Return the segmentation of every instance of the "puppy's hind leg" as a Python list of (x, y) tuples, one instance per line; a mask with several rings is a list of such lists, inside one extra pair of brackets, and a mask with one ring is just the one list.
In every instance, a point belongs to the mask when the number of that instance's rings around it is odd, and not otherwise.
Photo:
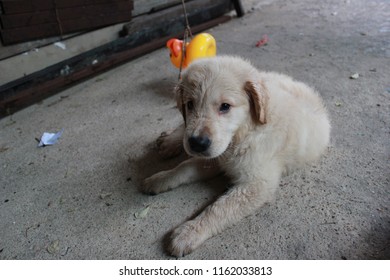
[(163, 158), (167, 159), (170, 158), (177, 156), (182, 152), (184, 151), (183, 146), (184, 124), (178, 127), (173, 131), (169, 133), (165, 132), (164, 131), (156, 141), (157, 146), (159, 155)]

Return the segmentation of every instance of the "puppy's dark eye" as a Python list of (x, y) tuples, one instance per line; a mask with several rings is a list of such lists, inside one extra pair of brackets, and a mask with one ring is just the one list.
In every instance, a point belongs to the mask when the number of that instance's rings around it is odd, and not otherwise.
[(220, 113), (226, 113), (230, 110), (231, 106), (232, 105), (225, 103), (223, 103), (221, 104), (219, 109)]
[(193, 101), (188, 101), (187, 104), (187, 109), (190, 111), (194, 109), (194, 106)]

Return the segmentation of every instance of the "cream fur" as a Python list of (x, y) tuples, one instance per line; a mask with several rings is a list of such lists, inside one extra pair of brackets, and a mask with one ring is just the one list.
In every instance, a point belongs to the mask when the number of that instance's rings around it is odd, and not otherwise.
[[(234, 186), (198, 216), (175, 229), (172, 233), (170, 245), (168, 249), (172, 255), (182, 256), (191, 252), (209, 238), (248, 215), (252, 214), (266, 202), (272, 200), (283, 173), (318, 159), (328, 145), (330, 132), (330, 124), (319, 94), (306, 85), (282, 74), (261, 72), (256, 69), (248, 62), (236, 57), (220, 56), (215, 58), (199, 60), (191, 64), (183, 74), (183, 78), (177, 87), (177, 97), (178, 107), (184, 116), (185, 124), (169, 135), (163, 134), (158, 141), (161, 154), (167, 157), (176, 155), (183, 147), (179, 144), (181, 139), (186, 152), (193, 157), (171, 170), (160, 172), (146, 179), (142, 187), (143, 192), (155, 194), (175, 188), (185, 183), (189, 183), (210, 178), (222, 171), (232, 179)], [(212, 144), (204, 151), (194, 151), (188, 141), (191, 136), (207, 137)], [(228, 112), (221, 110), (223, 104), (230, 105)]]

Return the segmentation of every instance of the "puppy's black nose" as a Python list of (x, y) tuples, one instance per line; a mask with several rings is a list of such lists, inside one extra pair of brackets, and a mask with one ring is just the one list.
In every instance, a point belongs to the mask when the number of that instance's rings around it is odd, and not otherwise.
[(194, 137), (196, 136), (192, 136), (188, 139), (189, 145), (192, 151), (200, 153), (205, 151), (209, 148), (211, 144), (211, 140), (206, 136), (200, 136)]

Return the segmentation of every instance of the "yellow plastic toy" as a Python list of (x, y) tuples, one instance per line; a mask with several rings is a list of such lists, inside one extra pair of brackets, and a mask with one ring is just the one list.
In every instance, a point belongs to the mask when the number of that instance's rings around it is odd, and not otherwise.
[[(216, 55), (216, 42), (213, 36), (207, 33), (202, 33), (195, 36), (190, 42), (186, 44), (186, 49), (185, 56), (183, 62), (182, 68), (186, 68), (191, 62), (199, 58), (207, 57), (211, 57)], [(175, 38), (171, 39), (167, 42), (167, 46), (170, 50), (170, 59), (173, 65), (179, 68), (182, 60), (183, 41)]]

